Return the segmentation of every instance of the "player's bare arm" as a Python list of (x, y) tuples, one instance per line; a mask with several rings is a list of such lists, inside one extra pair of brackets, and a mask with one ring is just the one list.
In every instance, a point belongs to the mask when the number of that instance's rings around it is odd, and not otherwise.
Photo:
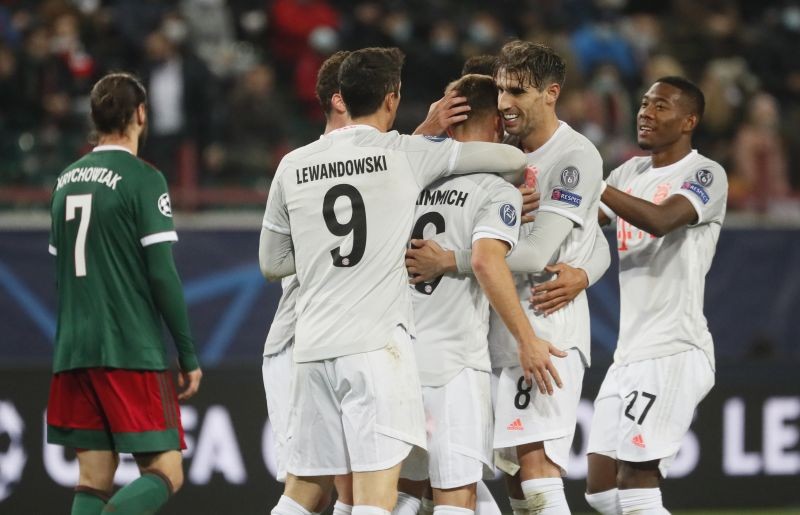
[(601, 201), (619, 216), (633, 225), (657, 237), (661, 237), (679, 228), (697, 221), (697, 212), (689, 200), (681, 195), (672, 195), (659, 204), (655, 204), (646, 200), (627, 194), (611, 186), (607, 186), (601, 197)]
[(461, 122), (468, 118), (468, 113), (471, 109), (467, 103), (467, 98), (462, 96), (455, 90), (450, 90), (439, 100), (431, 104), (426, 118), (415, 130), (413, 134), (418, 135), (438, 136), (444, 133), (448, 127)]
[(535, 381), (540, 392), (553, 395), (553, 381), (560, 389), (563, 384), (550, 356), (565, 357), (566, 353), (558, 349), (550, 343), (537, 337), (520, 305), (512, 275), (504, 260), (509, 248), (507, 242), (485, 238), (476, 241), (473, 246), (472, 267), (477, 278), (491, 305), (499, 315), (517, 342), (520, 361), (526, 380), (530, 384)]

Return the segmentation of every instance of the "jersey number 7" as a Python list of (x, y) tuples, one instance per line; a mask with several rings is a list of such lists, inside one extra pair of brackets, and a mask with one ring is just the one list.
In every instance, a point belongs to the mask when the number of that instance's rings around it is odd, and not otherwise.
[(74, 249), (74, 257), (75, 273), (76, 277), (84, 277), (87, 275), (85, 250), (88, 230), (91, 215), (92, 201), (92, 194), (84, 194), (82, 195), (70, 195), (66, 196), (66, 221), (71, 221), (75, 219), (77, 215), (77, 210), (81, 209), (81, 214)]

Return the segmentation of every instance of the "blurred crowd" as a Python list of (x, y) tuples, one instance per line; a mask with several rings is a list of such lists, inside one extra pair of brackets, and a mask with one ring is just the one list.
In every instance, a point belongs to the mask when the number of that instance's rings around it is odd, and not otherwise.
[(134, 70), (143, 80), (150, 94), (150, 128), (143, 156), (162, 169), (173, 184), (190, 179), (202, 185), (262, 187), (270, 179), (282, 154), (317, 137), (325, 123), (313, 91), (319, 64), (334, 51), (369, 46), (398, 46), (406, 52), (401, 111), (395, 128), (409, 133), (424, 117), (431, 102), (438, 100), (446, 84), (458, 76), (466, 57), (495, 53), (506, 40), (516, 37), (548, 43), (567, 59), (569, 75), (559, 103), (559, 116), (593, 141), (602, 152), (607, 172), (637, 152), (634, 118), (642, 91), (659, 75), (685, 75), (698, 83), (705, 93), (708, 107), (694, 146), (726, 167), (731, 184), (730, 208), (765, 213), (797, 212), (800, 183), (800, 0), (754, 2), (747, 0), (499, 0), (411, 0), (405, 1), (331, 0), (0, 0), (0, 185), (49, 187), (62, 167), (88, 149), (88, 92), (95, 79), (111, 70)]

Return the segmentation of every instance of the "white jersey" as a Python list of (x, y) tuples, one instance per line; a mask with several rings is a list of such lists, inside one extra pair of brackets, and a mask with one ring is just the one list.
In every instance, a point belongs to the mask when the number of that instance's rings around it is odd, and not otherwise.
[(282, 287), (282, 294), (272, 322), (269, 329), (264, 348), (263, 356), (271, 356), (279, 353), (291, 344), (294, 336), (296, 321), (296, 315), (295, 311), (296, 307), (297, 293), (299, 285), (296, 275), (291, 275), (282, 279), (281, 283)]
[(295, 362), (316, 361), (380, 349), (388, 345), (396, 326), (401, 325), (411, 330), (412, 312), (404, 254), (413, 221), (415, 200), (424, 186), (448, 174), (455, 164), (461, 144), (450, 139), (403, 136), (394, 131), (385, 134), (367, 125), (354, 125), (333, 131), (317, 140), (288, 154), (280, 163), (271, 187), (263, 223), (265, 229), (292, 236), (296, 269), (299, 282), (294, 354)]
[[(620, 307), (620, 328), (614, 362), (620, 364), (667, 356), (700, 347), (714, 367), (713, 341), (703, 312), (705, 277), (710, 267), (725, 214), (728, 188), (726, 173), (718, 163), (693, 151), (681, 160), (669, 166), (654, 168), (650, 157), (634, 157), (610, 173), (607, 181), (609, 185), (634, 196), (659, 204), (671, 195), (683, 195), (691, 202), (697, 213), (698, 220), (695, 224), (677, 229), (660, 239), (633, 226), (621, 218), (616, 219), (619, 261)], [(604, 204), (602, 210), (614, 220), (614, 213)]]
[[(528, 154), (528, 162), (537, 172), (537, 186), (541, 196), (539, 211), (547, 211), (566, 217), (574, 223), (574, 227), (551, 259), (550, 264), (561, 262), (580, 269), (590, 259), (597, 237), (603, 237), (598, 228), (597, 216), (603, 172), (601, 156), (592, 143), (564, 122), (559, 122), (559, 127), (545, 144)], [(529, 308), (530, 287), (550, 280), (553, 275), (544, 272), (528, 275), (514, 275), (520, 300), (537, 336), (550, 342), (561, 350), (577, 348), (586, 366), (590, 365), (590, 320), (586, 292), (582, 292), (568, 305), (547, 317)], [(492, 310), (489, 337), (493, 369), (518, 365), (517, 344), (497, 313)], [(521, 239), (531, 232), (533, 224), (527, 224), (521, 227)]]
[[(489, 373), (490, 367), (487, 338), (489, 315), (489, 303), (474, 276), (447, 274), (429, 283), (422, 283), (411, 287), (416, 331), (415, 352), (422, 385), (438, 387), (446, 384), (466, 367)], [(521, 195), (517, 189), (499, 177), (487, 173), (449, 178), (438, 181), (422, 191), (417, 199), (416, 220), (411, 238), (432, 239), (447, 249), (468, 249), (479, 239), (488, 238), (506, 241), (512, 248), (516, 244), (519, 232), (519, 214), (521, 207)]]

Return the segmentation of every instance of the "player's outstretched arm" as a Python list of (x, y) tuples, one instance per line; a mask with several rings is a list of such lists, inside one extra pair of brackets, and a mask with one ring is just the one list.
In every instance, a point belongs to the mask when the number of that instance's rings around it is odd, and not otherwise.
[(262, 227), (259, 246), (259, 264), (262, 275), (269, 281), (277, 281), (284, 277), (295, 273), (295, 263), (292, 240), (290, 234), (285, 234), (274, 231), (265, 227)]
[[(152, 296), (172, 336), (177, 348), (180, 368), (184, 372), (199, 371), (199, 362), (197, 358), (190, 329), (188, 315), (181, 283), (174, 262), (171, 245), (168, 241), (145, 246), (145, 255), (148, 279)], [(196, 383), (199, 387), (199, 376)]]
[(473, 247), (472, 265), (477, 279), (495, 311), (499, 314), (518, 344), (520, 363), (527, 381), (530, 385), (535, 380), (540, 393), (553, 394), (553, 381), (560, 389), (563, 384), (550, 356), (565, 357), (566, 353), (558, 349), (550, 343), (537, 337), (519, 303), (514, 282), (510, 271), (505, 263), (505, 255), (508, 250), (508, 244), (504, 241), (487, 238), (483, 238), (474, 242)]
[(671, 195), (660, 204), (655, 204), (646, 200), (632, 196), (617, 189), (612, 186), (607, 186), (601, 195), (601, 201), (617, 215), (636, 227), (657, 237), (661, 237), (679, 228), (697, 221), (698, 214), (691, 202), (682, 195)]
[(563, 263), (548, 266), (544, 269), (548, 272), (556, 274), (556, 278), (531, 288), (532, 297), (530, 298), (531, 308), (549, 315), (565, 306), (584, 290), (598, 281), (609, 267), (611, 259), (608, 243), (598, 224), (596, 227), (597, 235), (590, 257), (581, 268), (574, 268)]
[(467, 98), (462, 96), (455, 90), (450, 90), (439, 100), (431, 104), (426, 119), (415, 130), (412, 134), (416, 135), (439, 136), (446, 132), (447, 128), (468, 118), (468, 113), (471, 109), (467, 102)]
[(502, 176), (507, 181), (515, 185), (521, 185), (524, 180), (524, 176), (527, 165), (527, 159), (525, 155), (520, 149), (506, 144), (475, 141), (461, 143), (461, 148), (450, 171), (451, 174), (466, 174), (480, 172), (497, 174)]

